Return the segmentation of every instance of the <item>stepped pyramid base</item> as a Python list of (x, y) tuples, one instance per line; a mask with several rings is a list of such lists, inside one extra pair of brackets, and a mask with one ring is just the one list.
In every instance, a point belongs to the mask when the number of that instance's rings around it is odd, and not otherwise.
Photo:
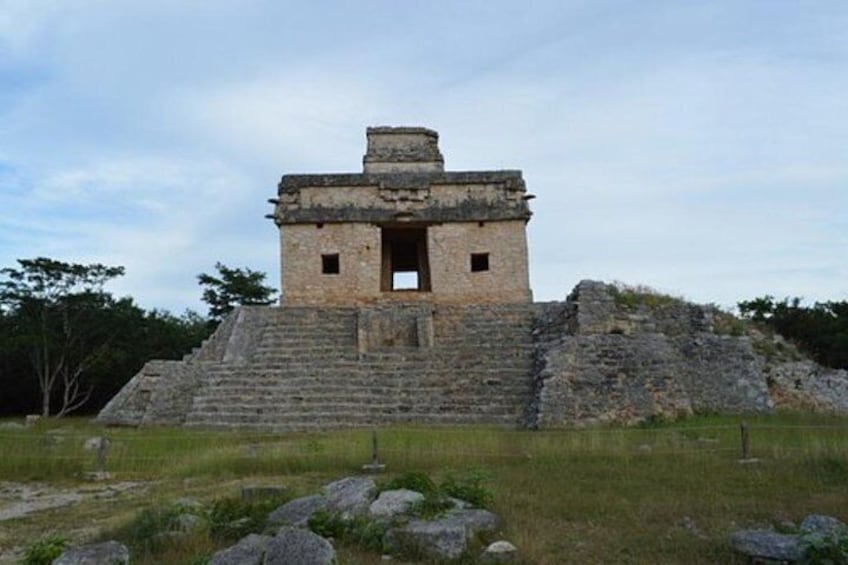
[(614, 286), (583, 280), (564, 302), (460, 306), (456, 305), (396, 304), (364, 308), (242, 307), (231, 314), (204, 345), (180, 361), (151, 361), (104, 407), (97, 420), (107, 424), (230, 428), (247, 427), (286, 431), (402, 424), (449, 425), (465, 424), (544, 428), (614, 422), (632, 424), (654, 418), (671, 418), (699, 412), (767, 412), (773, 407), (772, 388), (780, 395), (790, 385), (821, 410), (848, 412), (848, 371), (828, 370), (810, 362), (799, 363), (763, 358), (750, 338), (715, 331), (716, 309), (662, 296), (632, 296), (623, 301)]
[(98, 421), (109, 425), (177, 425), (200, 428), (261, 428), (281, 431), (373, 426), (397, 423), (436, 424), (478, 424), (516, 427), (525, 424), (532, 391), (533, 345), (532, 335), (534, 306), (528, 303), (478, 306), (448, 306), (416, 303), (358, 308), (280, 307), (242, 307), (234, 311), (201, 347), (180, 361), (151, 361), (114, 397), (98, 416)]

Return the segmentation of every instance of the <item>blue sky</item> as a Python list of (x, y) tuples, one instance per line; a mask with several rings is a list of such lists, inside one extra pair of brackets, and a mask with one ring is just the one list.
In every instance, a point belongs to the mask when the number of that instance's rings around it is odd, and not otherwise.
[(278, 284), (277, 231), (264, 216), (282, 173), (360, 171), (368, 125), (419, 125), (437, 129), (448, 170), (523, 169), (535, 214), (528, 227), (532, 286), (537, 300), (561, 299), (583, 277), (647, 285), (697, 301), (728, 305), (766, 293), (817, 300), (848, 300), (848, 5), (845, 1), (552, 1), (548, 2), (342, 1), (0, 0), (0, 266), (11, 266), (17, 258), (47, 256), (68, 261), (125, 265), (128, 274), (110, 287), (117, 295), (131, 294), (144, 308), (202, 309), (195, 274), (211, 271), (216, 261), (263, 270)]

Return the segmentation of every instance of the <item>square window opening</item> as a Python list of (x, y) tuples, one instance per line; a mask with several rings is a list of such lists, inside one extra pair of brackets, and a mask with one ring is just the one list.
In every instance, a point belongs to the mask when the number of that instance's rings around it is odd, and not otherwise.
[(489, 270), (489, 253), (471, 253), (471, 272), (480, 272)]
[(321, 254), (322, 264), (322, 274), (340, 274), (340, 267), (339, 254)]

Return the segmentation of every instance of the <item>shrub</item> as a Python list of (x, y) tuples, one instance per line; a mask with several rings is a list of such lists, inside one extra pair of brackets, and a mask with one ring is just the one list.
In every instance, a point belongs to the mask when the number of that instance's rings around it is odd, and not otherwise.
[(339, 514), (332, 513), (326, 510), (319, 510), (310, 517), (308, 524), (310, 530), (321, 536), (335, 539), (347, 544), (358, 546), (367, 550), (378, 552), (385, 552), (384, 537), (387, 526), (377, 521), (371, 521), (365, 517), (358, 517), (350, 519), (345, 519)]
[(615, 301), (617, 305), (630, 309), (634, 309), (643, 305), (650, 308), (658, 307), (678, 303), (685, 301), (681, 298), (662, 293), (646, 285), (641, 285), (631, 286), (617, 281), (608, 286), (608, 291)]
[(282, 496), (254, 501), (244, 501), (238, 498), (224, 498), (213, 501), (208, 517), (211, 536), (216, 539), (227, 540), (236, 540), (250, 533), (259, 533), (264, 529), (267, 515), (276, 508), (286, 502), (289, 498)]
[(427, 474), (419, 471), (411, 471), (403, 474), (388, 482), (381, 490), (409, 489), (420, 493), (424, 495), (433, 494), (438, 491), (437, 486)]
[(123, 542), (132, 550), (147, 552), (154, 552), (162, 548), (166, 542), (166, 538), (158, 534), (178, 529), (178, 517), (185, 512), (181, 507), (172, 505), (165, 505), (142, 510), (128, 523), (109, 533), (105, 538), (114, 538)]
[(817, 532), (804, 534), (801, 536), (801, 540), (806, 546), (806, 554), (804, 559), (800, 562), (806, 565), (843, 565), (848, 564), (848, 533), (843, 532), (830, 535), (824, 535)]
[(479, 508), (485, 508), (489, 506), (493, 499), (493, 494), (491, 490), (484, 486), (484, 481), (488, 480), (488, 476), (485, 472), (477, 470), (469, 473), (459, 478), (449, 474), (445, 478), (440, 487), (442, 492), (449, 496), (463, 500)]
[(315, 512), (308, 520), (308, 526), (311, 531), (321, 536), (331, 538), (342, 539), (346, 526), (345, 522), (339, 514), (332, 513), (324, 509)]
[(453, 507), (453, 504), (447, 496), (440, 494), (430, 494), (415, 503), (411, 506), (410, 511), (414, 516), (424, 519), (429, 519), (438, 516), (447, 510)]
[(69, 542), (68, 538), (61, 535), (55, 534), (40, 539), (30, 544), (26, 547), (22, 561), (22, 565), (50, 565), (54, 559), (58, 558), (67, 546)]

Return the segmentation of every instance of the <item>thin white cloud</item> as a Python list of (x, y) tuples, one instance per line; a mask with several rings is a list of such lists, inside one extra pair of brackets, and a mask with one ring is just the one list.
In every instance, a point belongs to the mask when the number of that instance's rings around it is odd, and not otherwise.
[(104, 260), (129, 267), (121, 287), (151, 306), (197, 303), (193, 276), (218, 261), (265, 270), (276, 280), (276, 230), (262, 219), (281, 173), (360, 170), (367, 125), (424, 125), (438, 130), (448, 169), (523, 168), (536, 212), (530, 227), (532, 283), (538, 298), (561, 297), (580, 278), (616, 278), (727, 305), (765, 290), (825, 298), (846, 281), (848, 173), (843, 148), (848, 146), (848, 67), (847, 10), (838, 2), (811, 10), (784, 3), (777, 6), (726, 1), (703, 5), (649, 3), (634, 11), (613, 2), (544, 2), (518, 7), (496, 2), (463, 4), (417, 3), (414, 10), (383, 4), (310, 3), (295, 7), (268, 3), (87, 2), (80, 4), (0, 0), (0, 49), (16, 55), (23, 79), (0, 97), (10, 100), (0, 122), (0, 152), (13, 171), (0, 179), (0, 260), (43, 253), (71, 260)]
[(15, 53), (24, 51), (34, 37), (43, 32), (46, 27), (67, 7), (59, 0), (0, 0), (0, 47), (5, 46), (10, 52)]

